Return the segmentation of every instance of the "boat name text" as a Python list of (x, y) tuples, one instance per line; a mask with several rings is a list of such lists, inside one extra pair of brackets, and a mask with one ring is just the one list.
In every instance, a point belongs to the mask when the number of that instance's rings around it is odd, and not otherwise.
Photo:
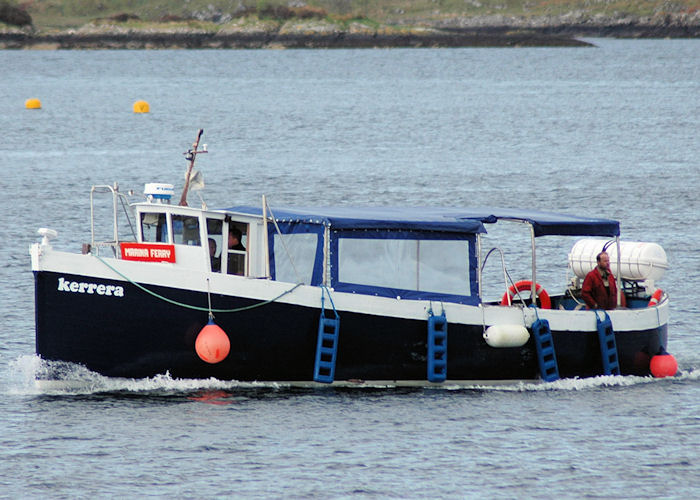
[(91, 283), (70, 281), (61, 276), (58, 281), (58, 291), (74, 293), (84, 293), (120, 297), (124, 297), (124, 288), (121, 286)]

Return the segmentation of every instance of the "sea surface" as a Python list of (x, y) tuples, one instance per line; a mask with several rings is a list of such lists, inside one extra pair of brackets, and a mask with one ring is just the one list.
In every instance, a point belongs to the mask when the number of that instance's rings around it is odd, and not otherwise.
[[(696, 498), (700, 496), (700, 73), (700, 40), (596, 40), (594, 48), (190, 51), (0, 51), (0, 215), (0, 498)], [(681, 374), (673, 378), (603, 377), (491, 388), (312, 390), (217, 381), (175, 380), (167, 374), (143, 380), (108, 379), (72, 365), (62, 367), (79, 385), (40, 389), (34, 382), (48, 366), (34, 355), (33, 281), (28, 250), (40, 226), (58, 230), (55, 248), (76, 251), (90, 239), (89, 186), (116, 182), (138, 200), (146, 182), (169, 182), (181, 187), (186, 164), (182, 156), (201, 127), (210, 152), (197, 160), (207, 186), (199, 194), (211, 208), (258, 203), (264, 193), (272, 206), (321, 204), (474, 206), (491, 205), (561, 211), (621, 220), (623, 240), (657, 242), (665, 248), (671, 266), (659, 284), (671, 297), (668, 350), (677, 358)], [(538, 279), (553, 294), (567, 283), (566, 256), (574, 242), (542, 239)], [(500, 245), (515, 279), (529, 277), (528, 232)], [(133, 114), (131, 105), (139, 99), (150, 103), (149, 114)], [(42, 110), (26, 110), (27, 98), (40, 98)], [(109, 231), (108, 212), (99, 207), (97, 213)]]

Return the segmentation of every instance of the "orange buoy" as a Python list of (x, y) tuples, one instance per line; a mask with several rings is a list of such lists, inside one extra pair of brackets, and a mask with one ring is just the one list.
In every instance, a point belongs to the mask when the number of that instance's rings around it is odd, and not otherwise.
[(199, 357), (205, 362), (213, 364), (223, 361), (228, 355), (230, 351), (230, 341), (226, 333), (210, 319), (208, 324), (204, 326), (196, 338), (195, 345), (195, 349)]
[(648, 304), (648, 307), (652, 307), (657, 305), (661, 299), (663, 295), (663, 293), (662, 289), (657, 288), (652, 295), (650, 300)]
[(653, 376), (657, 378), (671, 377), (676, 375), (678, 369), (677, 362), (674, 356), (666, 352), (662, 346), (658, 354), (652, 357), (650, 364), (650, 370)]
[(35, 98), (30, 98), (25, 101), (25, 108), (28, 109), (41, 109), (41, 103), (39, 99)]
[(136, 113), (149, 113), (150, 109), (148, 102), (141, 100), (134, 102), (133, 107), (133, 112)]

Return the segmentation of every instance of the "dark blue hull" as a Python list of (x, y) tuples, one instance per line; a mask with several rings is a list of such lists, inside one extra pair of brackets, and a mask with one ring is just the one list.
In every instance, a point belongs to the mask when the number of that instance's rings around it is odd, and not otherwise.
[[(86, 277), (35, 271), (36, 317), (36, 351), (44, 359), (74, 362), (107, 376), (138, 378), (167, 373), (176, 378), (211, 378), (245, 381), (313, 381), (320, 309), (276, 302), (240, 312), (216, 314), (215, 321), (230, 337), (231, 351), (225, 360), (217, 364), (203, 362), (194, 351), (195, 339), (208, 320), (207, 313), (184, 308), (160, 300), (130, 284), (90, 277), (90, 283), (123, 286), (126, 292), (120, 298), (92, 293), (68, 293), (58, 290), (58, 279), (81, 281)], [(335, 380), (421, 381), (427, 379), (427, 321), (341, 312)], [(448, 323), (447, 380), (523, 380), (540, 378), (535, 346), (532, 338), (521, 348), (492, 348), (482, 338), (482, 326)], [(561, 377), (587, 377), (603, 374), (598, 337), (595, 332), (555, 332), (553, 336)], [(616, 334), (621, 374), (649, 375), (649, 359), (666, 341), (666, 329), (665, 325), (654, 329)], [(150, 290), (179, 302), (206, 307), (208, 298), (204, 293), (148, 285)], [(212, 308), (231, 309), (254, 305), (260, 301), (230, 296), (212, 295)]]

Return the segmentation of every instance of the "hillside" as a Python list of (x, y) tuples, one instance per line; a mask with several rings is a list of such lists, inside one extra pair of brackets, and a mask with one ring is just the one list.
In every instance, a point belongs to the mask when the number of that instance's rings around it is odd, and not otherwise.
[(529, 45), (578, 45), (577, 37), (613, 36), (622, 37), (700, 37), (700, 0), (374, 0), (320, 0), (316, 1), (244, 0), (55, 0), (0, 0), (0, 19), (3, 11), (26, 12), (31, 22), (0, 22), (0, 48), (43, 46), (50, 48), (106, 48), (217, 47), (228, 48), (273, 47), (408, 46)]

